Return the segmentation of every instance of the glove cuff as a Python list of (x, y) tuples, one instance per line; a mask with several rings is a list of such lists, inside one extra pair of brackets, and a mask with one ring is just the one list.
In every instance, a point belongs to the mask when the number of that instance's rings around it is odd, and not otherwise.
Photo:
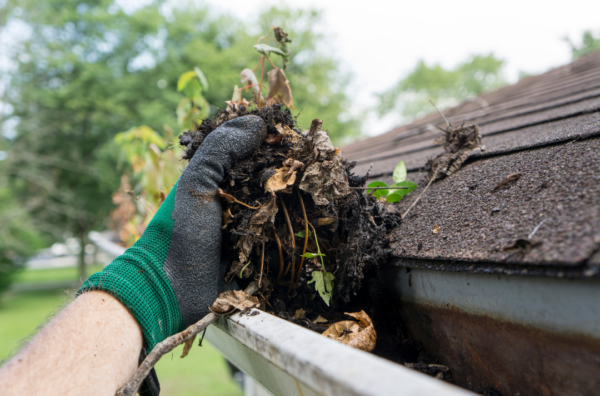
[(149, 351), (158, 343), (170, 336), (184, 329), (183, 319), (179, 309), (176, 297), (170, 282), (163, 269), (163, 263), (170, 245), (173, 223), (171, 216), (174, 206), (176, 185), (167, 197), (139, 240), (122, 255), (117, 258), (102, 271), (91, 276), (81, 287), (77, 294), (92, 290), (102, 290), (114, 296), (132, 313), (142, 330)]

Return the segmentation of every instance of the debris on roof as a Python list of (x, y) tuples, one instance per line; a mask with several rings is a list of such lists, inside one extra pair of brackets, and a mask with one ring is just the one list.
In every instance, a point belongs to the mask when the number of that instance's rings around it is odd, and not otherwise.
[[(436, 181), (395, 231), (392, 243), (394, 254), (400, 261), (429, 260), (448, 267), (472, 268), (477, 266), (463, 264), (498, 263), (534, 267), (579, 268), (584, 276), (600, 276), (600, 268), (596, 270), (600, 247), (600, 107), (600, 52), (538, 76), (527, 78), (514, 85), (481, 96), (444, 112), (450, 123), (458, 126), (464, 123), (478, 125), (486, 152), (476, 149), (469, 154), (464, 165), (448, 177)], [(371, 179), (389, 180), (396, 164), (403, 159), (409, 171), (408, 179), (422, 181), (413, 195), (418, 196), (431, 177), (432, 165), (425, 165), (435, 157), (444, 155), (443, 149), (434, 144), (434, 139), (445, 136), (440, 130), (443, 120), (437, 113), (378, 136), (342, 148), (345, 157), (356, 162), (356, 175), (365, 174), (372, 164)], [(398, 202), (398, 209), (403, 212), (411, 205), (411, 199)]]

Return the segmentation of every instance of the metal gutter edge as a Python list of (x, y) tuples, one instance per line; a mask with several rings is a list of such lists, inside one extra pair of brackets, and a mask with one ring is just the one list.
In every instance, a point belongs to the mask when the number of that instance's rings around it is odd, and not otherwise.
[(254, 310), (250, 315), (237, 314), (227, 318), (221, 318), (207, 329), (206, 337), (227, 359), (273, 394), (289, 396), (298, 395), (304, 396), (313, 395), (395, 395), (399, 396), (426, 395), (453, 396), (474, 394), (466, 390), (362, 351), (349, 347), (262, 311)]

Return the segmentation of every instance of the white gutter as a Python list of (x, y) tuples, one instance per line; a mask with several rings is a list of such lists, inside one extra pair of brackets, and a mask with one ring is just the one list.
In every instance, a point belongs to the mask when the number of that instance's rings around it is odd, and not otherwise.
[(237, 314), (227, 318), (221, 318), (207, 329), (206, 338), (231, 362), (247, 375), (253, 378), (273, 395), (291, 396), (328, 395), (360, 396), (369, 395), (391, 395), (400, 396), (429, 395), (444, 396), (475, 395), (466, 390), (362, 351), (349, 347), (287, 321), (261, 311), (253, 310), (254, 316)]

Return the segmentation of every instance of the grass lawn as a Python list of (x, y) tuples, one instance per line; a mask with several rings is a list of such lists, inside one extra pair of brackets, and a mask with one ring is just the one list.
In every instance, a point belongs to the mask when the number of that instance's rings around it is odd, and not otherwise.
[[(19, 273), (15, 276), (14, 283), (35, 283), (48, 282), (69, 281), (71, 280), (76, 281), (79, 277), (79, 272), (77, 267), (68, 267), (66, 268), (40, 269), (41, 270), (26, 270)], [(87, 266), (86, 272), (88, 276), (103, 269), (103, 265), (98, 264)]]
[[(231, 378), (224, 360), (216, 350), (205, 341), (202, 348), (195, 346), (185, 359), (180, 359), (181, 347), (177, 348), (172, 354), (167, 355), (158, 363), (156, 368), (162, 388), (161, 394), (169, 396), (205, 395), (220, 396), (241, 396), (242, 392)], [(53, 291), (25, 292), (3, 296), (0, 300), (0, 361), (8, 357), (13, 349), (18, 346), (21, 340), (33, 332), (35, 328), (70, 299), (64, 290)], [(73, 279), (65, 269), (30, 271), (36, 273), (47, 271), (47, 277), (42, 279), (48, 281), (66, 280)], [(34, 282), (41, 281), (37, 274), (29, 274), (25, 272), (19, 275), (27, 281)], [(57, 278), (63, 275), (67, 278)]]

